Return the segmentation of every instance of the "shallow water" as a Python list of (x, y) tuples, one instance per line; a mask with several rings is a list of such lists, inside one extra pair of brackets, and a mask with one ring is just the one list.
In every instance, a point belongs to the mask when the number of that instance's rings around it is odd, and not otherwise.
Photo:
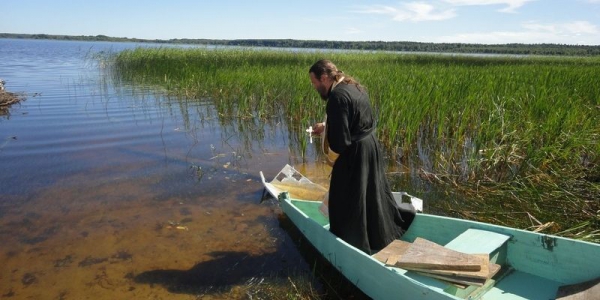
[(114, 86), (105, 76), (106, 72), (89, 57), (100, 51), (114, 51), (139, 45), (133, 44), (0, 39), (0, 78), (5, 79), (7, 91), (26, 93), (27, 99), (11, 108), (9, 116), (0, 116), (0, 289), (2, 298), (21, 299), (178, 299), (247, 297), (257, 285), (281, 286), (278, 279), (309, 273), (311, 269), (278, 219), (282, 215), (273, 200), (260, 203), (263, 191), (258, 171), (271, 178), (287, 163), (294, 164), (314, 179), (326, 182), (325, 168), (314, 162), (305, 164), (290, 150), (287, 129), (275, 122), (240, 133), (235, 121), (224, 122), (216, 117), (210, 103), (173, 100), (143, 87)]
[[(0, 298), (21, 299), (219, 299), (281, 298), (306, 287), (326, 299), (363, 299), (363, 295), (325, 263), (282, 214), (274, 199), (264, 201), (259, 172), (263, 171), (269, 180), (287, 163), (318, 184), (327, 187), (330, 169), (317, 154), (318, 139), (301, 153), (297, 134), (291, 134), (284, 117), (278, 116), (266, 121), (238, 120), (219, 115), (209, 101), (171, 98), (153, 87), (134, 86), (113, 82), (105, 65), (93, 58), (98, 54), (134, 47), (190, 47), (184, 46), (120, 43), (0, 39), (0, 75), (9, 91), (26, 93), (26, 100), (11, 107), (9, 115), (0, 116), (0, 290)], [(391, 188), (438, 201), (449, 198), (419, 178), (419, 167), (406, 167), (390, 162)]]

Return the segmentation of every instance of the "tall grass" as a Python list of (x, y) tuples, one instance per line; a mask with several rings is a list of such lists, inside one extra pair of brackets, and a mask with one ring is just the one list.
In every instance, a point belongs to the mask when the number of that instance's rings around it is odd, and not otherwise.
[[(418, 163), (423, 172), (443, 184), (451, 184), (459, 190), (481, 200), (470, 204), (477, 208), (492, 195), (500, 199), (513, 198), (513, 209), (550, 213), (548, 218), (567, 219), (577, 215), (573, 222), (598, 218), (600, 191), (600, 82), (600, 58), (496, 57), (433, 55), (402, 55), (391, 53), (336, 52), (299, 52), (244, 49), (207, 49), (139, 48), (118, 53), (112, 58), (113, 74), (120, 80), (161, 86), (171, 93), (191, 99), (211, 99), (220, 113), (220, 118), (263, 120), (284, 118), (291, 135), (305, 151), (306, 142), (299, 129), (322, 119), (325, 105), (310, 85), (307, 72), (312, 63), (321, 58), (332, 59), (340, 69), (360, 80), (367, 88), (378, 113), (378, 136), (398, 164)], [(598, 229), (598, 220), (589, 225)]]

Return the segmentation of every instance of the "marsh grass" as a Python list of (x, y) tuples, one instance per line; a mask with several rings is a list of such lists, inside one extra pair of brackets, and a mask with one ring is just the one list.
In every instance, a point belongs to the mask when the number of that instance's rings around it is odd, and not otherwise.
[(246, 281), (244, 285), (234, 287), (227, 291), (218, 293), (211, 292), (206, 295), (198, 295), (198, 298), (204, 298), (229, 299), (276, 299), (299, 300), (314, 300), (323, 298), (321, 293), (313, 288), (316, 284), (309, 277), (299, 272), (297, 275), (286, 276), (278, 276), (274, 275), (267, 278), (254, 277)]
[[(140, 48), (121, 52), (110, 58), (113, 76), (120, 81), (155, 85), (186, 99), (211, 99), (222, 120), (233, 120), (257, 123), (285, 122), (292, 140), (303, 154), (308, 146), (303, 128), (323, 118), (325, 105), (312, 88), (307, 73), (312, 63), (321, 58), (332, 59), (340, 69), (358, 79), (368, 90), (378, 114), (378, 135), (396, 165), (417, 167), (426, 179), (451, 188), (473, 199), (460, 205), (468, 211), (487, 211), (487, 217), (477, 214), (459, 213), (463, 217), (496, 221), (511, 226), (528, 227), (529, 219), (524, 212), (544, 220), (555, 221), (557, 225), (549, 229), (554, 233), (572, 234), (569, 230), (587, 222), (587, 232), (595, 232), (590, 240), (598, 241), (600, 185), (600, 75), (600, 58), (496, 57), (350, 52), (300, 52), (250, 49), (208, 49)], [(514, 210), (515, 216), (506, 217), (506, 210)], [(488, 216), (495, 211), (501, 212), (495, 216)]]

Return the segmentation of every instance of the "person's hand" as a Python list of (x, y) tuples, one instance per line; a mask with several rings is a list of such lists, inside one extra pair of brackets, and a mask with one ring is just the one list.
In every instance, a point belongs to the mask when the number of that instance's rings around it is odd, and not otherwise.
[(312, 127), (313, 129), (312, 134), (317, 136), (322, 134), (325, 128), (325, 124), (323, 123), (315, 123)]

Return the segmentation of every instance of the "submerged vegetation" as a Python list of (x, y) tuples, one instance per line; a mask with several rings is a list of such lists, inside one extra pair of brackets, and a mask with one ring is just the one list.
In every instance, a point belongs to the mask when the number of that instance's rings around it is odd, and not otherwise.
[(9, 114), (9, 109), (12, 105), (20, 102), (21, 101), (25, 99), (25, 97), (21, 94), (4, 91), (1, 80), (0, 81), (0, 116), (1, 116)]
[(534, 57), (426, 55), (362, 52), (300, 52), (247, 49), (196, 48), (192, 49), (162, 48), (139, 48), (120, 52), (110, 57), (114, 80), (137, 84), (143, 83), (158, 86), (179, 97), (213, 102), (221, 119), (247, 120), (251, 122), (269, 122), (277, 117), (287, 123), (291, 139), (296, 139), (304, 150), (307, 138), (302, 129), (323, 118), (324, 105), (310, 85), (307, 72), (312, 62), (324, 57), (333, 60), (340, 69), (360, 80), (368, 89), (379, 116), (378, 127), (380, 139), (387, 149), (394, 167), (407, 167), (433, 183), (446, 186), (471, 200), (452, 203), (435, 203), (437, 209), (456, 216), (522, 228), (543, 230), (552, 233), (596, 242), (600, 241), (600, 83), (600, 59), (577, 57)]

